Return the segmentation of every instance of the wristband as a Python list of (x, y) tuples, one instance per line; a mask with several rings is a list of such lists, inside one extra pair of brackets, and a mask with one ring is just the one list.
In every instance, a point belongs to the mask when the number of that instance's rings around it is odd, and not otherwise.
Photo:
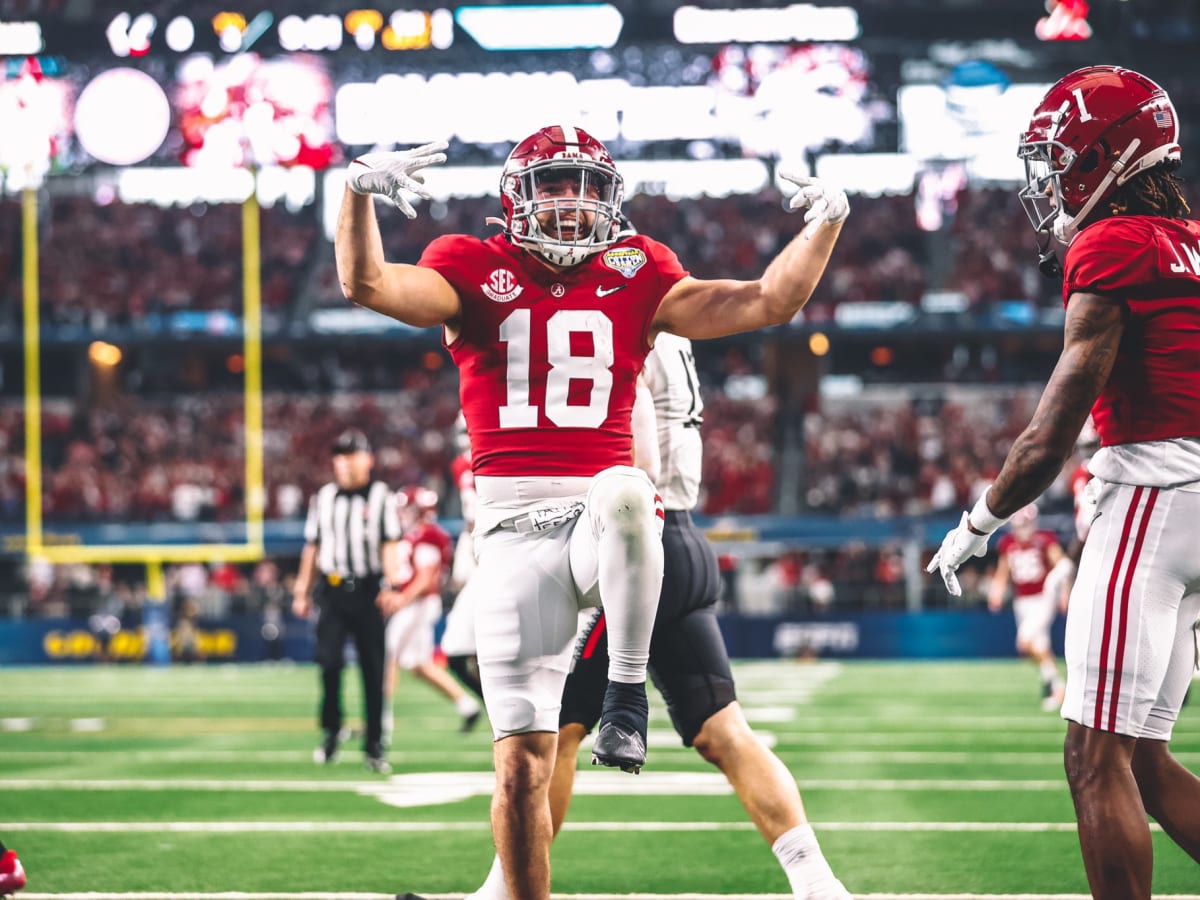
[(986, 502), (988, 493), (986, 489), (968, 515), (968, 526), (980, 533), (987, 534), (993, 533), (1007, 522), (1010, 517), (998, 517), (991, 511)]

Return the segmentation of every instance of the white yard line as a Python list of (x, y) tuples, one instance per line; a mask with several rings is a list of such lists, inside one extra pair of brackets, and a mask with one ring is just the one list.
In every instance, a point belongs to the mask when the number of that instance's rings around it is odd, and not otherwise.
[[(171, 750), (137, 751), (95, 749), (91, 750), (0, 750), (0, 761), (72, 760), (111, 757), (130, 762), (268, 762), (272, 763), (309, 762), (313, 756), (309, 750)], [(1062, 751), (1033, 750), (989, 751), (846, 750), (789, 749), (776, 746), (777, 753), (814, 760), (830, 758), (834, 753), (838, 762), (871, 763), (938, 763), (1046, 764), (1061, 765)], [(426, 763), (492, 763), (493, 754), (488, 750), (474, 751), (392, 751), (388, 757), (393, 764)], [(1184, 763), (1200, 762), (1200, 752), (1176, 752), (1174, 757)], [(695, 755), (694, 749), (680, 748), (655, 748), (655, 754), (668, 751), (677, 752), (685, 758)], [(358, 765), (360, 761), (353, 753), (346, 752), (341, 762)]]
[[(42, 893), (25, 892), (20, 895), (23, 900), (395, 900), (396, 896), (390, 893), (348, 892), (290, 893), (212, 892), (122, 892)], [(1090, 900), (1090, 895), (1079, 894), (985, 893), (867, 893), (855, 895), (858, 900)], [(616, 894), (590, 893), (568, 894), (554, 893), (551, 900), (793, 900), (793, 894), (727, 894), (693, 893), (665, 894), (643, 893)], [(422, 895), (427, 900), (463, 900), (463, 893), (431, 893)], [(1200, 894), (1156, 894), (1156, 900), (1200, 900)]]
[[(247, 779), (243, 780), (215, 779), (79, 779), (9, 778), (0, 780), (0, 790), (162, 791), (335, 792), (385, 793), (396, 789), (396, 782), (381, 781), (319, 781)], [(1065, 789), (1065, 781), (1061, 779), (1031, 780), (1023, 779), (801, 779), (800, 786), (806, 790), (885, 791), (1060, 791)], [(646, 792), (633, 786), (651, 780), (644, 776), (639, 783), (629, 779), (610, 779), (615, 786), (610, 792), (597, 789), (594, 793), (628, 794)], [(491, 773), (425, 773), (429, 777), (479, 776)], [(690, 773), (656, 773), (662, 775), (686, 775)], [(721, 793), (728, 792), (727, 782)]]
[[(79, 833), (318, 833), (322, 832), (351, 833), (467, 832), (486, 831), (491, 828), (487, 820), (464, 822), (376, 821), (280, 821), (110, 822), (30, 822), (0, 823), (0, 832)], [(910, 832), (1038, 833), (1077, 831), (1074, 822), (922, 822), (820, 822), (815, 825), (818, 831), (903, 833)], [(666, 821), (662, 822), (574, 822), (566, 822), (563, 827), (568, 830), (584, 832), (705, 832), (754, 831), (754, 825), (749, 822)], [(1151, 830), (1162, 830), (1157, 824), (1151, 823)]]

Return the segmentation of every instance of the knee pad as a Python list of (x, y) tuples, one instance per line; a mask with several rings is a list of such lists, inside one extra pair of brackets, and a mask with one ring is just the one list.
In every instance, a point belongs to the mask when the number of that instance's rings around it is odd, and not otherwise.
[(641, 530), (649, 526), (654, 527), (661, 538), (665, 515), (661, 499), (648, 475), (640, 469), (628, 466), (616, 466), (603, 470), (594, 477), (588, 492), (586, 505), (594, 534), (598, 535), (609, 526), (627, 533)]
[[(481, 664), (480, 673), (485, 701), (495, 740), (516, 734), (539, 732), (557, 732), (559, 727), (559, 715), (566, 672), (544, 666), (535, 666), (522, 671), (514, 671), (511, 667)], [(497, 668), (508, 671), (496, 672)]]

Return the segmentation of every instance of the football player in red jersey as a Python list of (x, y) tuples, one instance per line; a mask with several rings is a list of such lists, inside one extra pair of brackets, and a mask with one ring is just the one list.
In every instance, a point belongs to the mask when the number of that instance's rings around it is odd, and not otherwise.
[(1038, 529), (1037, 508), (1032, 504), (1016, 512), (1010, 520), (1010, 531), (999, 538), (997, 545), (999, 559), (988, 596), (988, 608), (995, 613), (1002, 609), (1011, 581), (1013, 592), (1013, 613), (1017, 624), (1016, 645), (1019, 653), (1029, 658), (1038, 668), (1042, 679), (1043, 707), (1047, 712), (1060, 709), (1064, 694), (1051, 643), (1051, 627), (1060, 608), (1066, 609), (1064, 590), (1074, 567), (1053, 532)]
[(1041, 269), (1062, 274), (1066, 314), (1064, 348), (1030, 425), (1017, 440), (996, 480), (944, 541), (928, 570), (939, 569), (951, 593), (960, 592), (955, 570), (968, 558), (984, 554), (988, 537), (1016, 511), (1034, 500), (1057, 477), (1090, 411), (1102, 445), (1089, 463), (1098, 502), (1069, 601), (1066, 644), (1067, 683), (1062, 715), (1068, 722), (1064, 764), (1074, 800), (1085, 867), (1094, 898), (1150, 898), (1152, 849), (1147, 813), (1193, 858), (1200, 862), (1200, 779), (1175, 759), (1167, 747), (1194, 668), (1200, 605), (1200, 554), (1196, 549), (1196, 522), (1200, 520), (1200, 223), (1192, 219), (1175, 175), (1181, 156), (1176, 111), (1160, 85), (1129, 69), (1099, 66), (1077, 70), (1053, 85), (1036, 109), (1020, 144), (1029, 184), (1020, 192), (1040, 239)]
[(492, 808), (493, 834), (513, 900), (549, 897), (551, 824), (547, 790), (554, 763), (559, 709), (580, 605), (605, 604), (610, 643), (609, 683), (593, 754), (596, 762), (636, 772), (645, 761), (647, 655), (663, 573), (662, 505), (648, 476), (631, 465), (631, 416), (637, 376), (658, 333), (666, 331), (701, 340), (789, 322), (807, 301), (823, 272), (850, 207), (844, 193), (812, 178), (788, 177), (798, 188), (789, 205), (805, 209), (805, 227), (754, 281), (691, 278), (667, 246), (620, 228), (623, 182), (606, 148), (580, 128), (552, 124), (517, 144), (500, 173), (501, 232), (486, 241), (454, 234), (433, 240), (417, 265), (387, 264), (370, 195), (389, 197), (409, 217), (416, 215), (404, 192), (429, 197), (417, 171), (446, 160), (441, 142), (407, 151), (368, 154), (351, 163), (335, 238), (339, 278), (347, 299), (416, 327), (439, 326), (460, 374), (460, 396), (471, 440), (478, 503), (475, 528), (479, 573), (489, 589), (477, 597), (476, 635), (483, 692), (495, 735), (496, 790)]
[(451, 537), (436, 521), (438, 493), (418, 485), (411, 485), (397, 492), (399, 514), (405, 530), (396, 548), (398, 581), (380, 595), (379, 604), (384, 614), (389, 616), (385, 630), (384, 701), (382, 724), (384, 744), (390, 744), (394, 728), (394, 697), (401, 670), (409, 672), (429, 684), (453, 703), (462, 718), (462, 731), (469, 731), (480, 718), (481, 708), (446, 671), (434, 662), (435, 628), (442, 615), (442, 592), (454, 553)]
[(22, 864), (15, 851), (7, 848), (0, 841), (0, 896), (6, 897), (23, 888), (26, 884), (26, 875)]

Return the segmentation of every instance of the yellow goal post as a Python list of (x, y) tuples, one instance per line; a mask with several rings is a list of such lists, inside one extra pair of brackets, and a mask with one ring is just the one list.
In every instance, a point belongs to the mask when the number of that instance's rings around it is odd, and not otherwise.
[(242, 543), (144, 544), (85, 545), (63, 543), (45, 532), (43, 520), (43, 487), (41, 409), (38, 224), (38, 189), (26, 186), (21, 195), (22, 241), (26, 496), (25, 555), (53, 563), (144, 563), (147, 567), (147, 586), (150, 599), (163, 600), (162, 563), (173, 562), (255, 561), (264, 557), (264, 514), (265, 502), (263, 449), (261, 267), (260, 214), (256, 177), (249, 195), (242, 204), (244, 405), (245, 411), (245, 466), (246, 540)]

